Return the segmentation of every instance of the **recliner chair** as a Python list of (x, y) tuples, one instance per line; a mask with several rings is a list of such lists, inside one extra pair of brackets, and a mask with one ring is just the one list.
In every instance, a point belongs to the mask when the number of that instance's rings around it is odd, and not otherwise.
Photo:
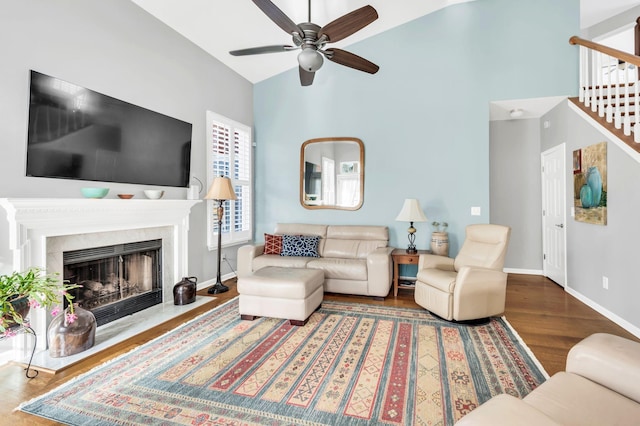
[(503, 270), (504, 262), (511, 231), (511, 227), (492, 224), (474, 224), (466, 227), (466, 238), (456, 258), (426, 254), (420, 256), (414, 297), (417, 304), (446, 320), (463, 321), (481, 319), (502, 314), (505, 306), (507, 274)]

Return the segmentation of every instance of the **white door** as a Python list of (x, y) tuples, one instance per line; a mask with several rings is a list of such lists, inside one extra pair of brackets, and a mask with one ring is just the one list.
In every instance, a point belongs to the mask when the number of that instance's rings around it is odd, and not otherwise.
[(541, 153), (542, 171), (542, 214), (543, 236), (543, 269), (544, 275), (563, 287), (566, 283), (566, 228), (565, 224), (566, 198), (566, 182), (565, 173), (566, 169), (565, 156), (565, 143)]

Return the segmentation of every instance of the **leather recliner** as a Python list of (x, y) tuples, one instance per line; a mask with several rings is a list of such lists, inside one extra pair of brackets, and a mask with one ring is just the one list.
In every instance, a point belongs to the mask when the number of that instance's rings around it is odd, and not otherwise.
[(582, 340), (569, 351), (566, 363), (566, 371), (558, 372), (522, 399), (506, 394), (502, 394), (495, 396), (457, 421), (456, 426), (573, 426), (640, 425), (640, 343), (614, 335), (602, 333), (596, 333)]
[(511, 228), (507, 226), (491, 224), (476, 224), (467, 226), (465, 240), (456, 258), (428, 254), (420, 256), (415, 291), (415, 300), (418, 305), (447, 320), (463, 321), (480, 319), (502, 314), (505, 306), (507, 275), (503, 269)]

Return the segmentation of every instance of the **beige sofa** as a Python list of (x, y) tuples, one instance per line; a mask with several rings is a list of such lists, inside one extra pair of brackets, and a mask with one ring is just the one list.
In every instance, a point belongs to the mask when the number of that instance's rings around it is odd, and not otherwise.
[(264, 244), (246, 245), (238, 248), (238, 278), (240, 279), (262, 268), (270, 266), (290, 268), (308, 268), (322, 270), (325, 277), (324, 292), (371, 296), (381, 298), (388, 296), (392, 283), (392, 264), (391, 253), (393, 248), (388, 246), (389, 233), (386, 226), (330, 225), (302, 224), (277, 224), (273, 234), (282, 235), (320, 236), (318, 248), (319, 257), (283, 256), (264, 253)]
[(521, 400), (505, 394), (494, 397), (459, 420), (455, 426), (485, 425), (490, 426), (534, 425), (538, 426), (551, 425), (599, 426), (606, 425), (640, 425), (640, 343), (609, 334), (598, 333), (590, 336), (580, 342), (571, 349), (567, 358), (566, 371), (557, 373)]

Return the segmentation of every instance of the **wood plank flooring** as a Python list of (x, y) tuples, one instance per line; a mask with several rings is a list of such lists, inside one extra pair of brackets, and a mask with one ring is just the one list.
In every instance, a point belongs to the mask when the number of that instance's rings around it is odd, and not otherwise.
[[(568, 350), (581, 339), (595, 332), (607, 332), (640, 341), (625, 330), (571, 296), (550, 280), (539, 276), (510, 274), (508, 282), (505, 316), (532, 351), (550, 375), (563, 370)], [(225, 283), (230, 286), (230, 291), (219, 295), (208, 304), (204, 305), (181, 317), (163, 324), (104, 351), (91, 358), (54, 375), (41, 372), (37, 378), (29, 380), (25, 377), (23, 368), (16, 365), (7, 365), (0, 368), (0, 424), (23, 425), (52, 425), (58, 423), (12, 410), (21, 403), (45, 393), (70, 379), (171, 330), (176, 326), (236, 296), (235, 279)], [(364, 297), (326, 294), (324, 299), (407, 307), (416, 307), (411, 290), (400, 290), (398, 297), (388, 296), (383, 302)], [(198, 295), (206, 297), (206, 291), (200, 291)]]

